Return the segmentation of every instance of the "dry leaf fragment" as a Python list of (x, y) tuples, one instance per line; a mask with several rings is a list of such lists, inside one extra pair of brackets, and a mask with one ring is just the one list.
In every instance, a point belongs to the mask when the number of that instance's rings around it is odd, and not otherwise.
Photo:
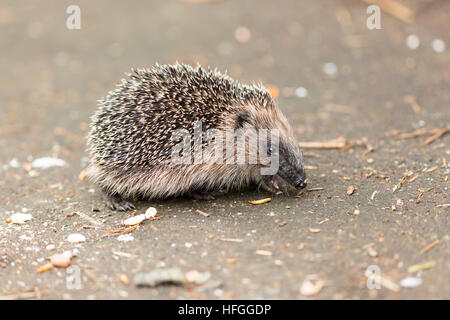
[(351, 195), (353, 194), (355, 189), (354, 186), (348, 186), (347, 189), (347, 195)]

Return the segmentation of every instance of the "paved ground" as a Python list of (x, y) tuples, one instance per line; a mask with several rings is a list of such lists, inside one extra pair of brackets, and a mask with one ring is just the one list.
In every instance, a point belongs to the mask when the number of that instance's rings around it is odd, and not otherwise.
[[(193, 4), (181, 1), (145, 1), (139, 2), (77, 1), (81, 8), (81, 30), (69, 30), (65, 27), (67, 2), (34, 1), (30, 2), (3, 1), (0, 7), (0, 102), (0, 296), (84, 299), (136, 298), (141, 299), (171, 298), (304, 299), (299, 289), (306, 278), (321, 282), (324, 286), (313, 298), (384, 299), (450, 299), (449, 221), (448, 170), (446, 165), (450, 156), (450, 134), (424, 146), (420, 146), (430, 135), (401, 140), (397, 134), (450, 126), (450, 50), (439, 53), (432, 49), (432, 39), (440, 38), (449, 45), (450, 3), (445, 1), (404, 1), (419, 13), (411, 24), (382, 12), (382, 30), (366, 29), (366, 3), (359, 1), (241, 1), (225, 0), (204, 4)], [(128, 242), (119, 241), (117, 235), (102, 237), (131, 215), (107, 210), (98, 191), (78, 177), (86, 164), (85, 137), (88, 122), (96, 107), (96, 100), (106, 94), (131, 67), (151, 66), (154, 62), (171, 63), (177, 61), (216, 66), (243, 82), (257, 80), (280, 89), (279, 104), (296, 129), (300, 141), (326, 141), (341, 136), (350, 141), (366, 140), (375, 149), (370, 153), (364, 145), (340, 150), (305, 150), (310, 188), (324, 189), (306, 192), (300, 197), (277, 195), (268, 203), (254, 207), (247, 202), (272, 195), (250, 191), (227, 195), (215, 201), (201, 202), (185, 199), (138, 204), (137, 214), (152, 206), (157, 208), (161, 220), (147, 221), (130, 233), (135, 239)], [(138, 288), (132, 282), (134, 274), (152, 271), (157, 267), (178, 267), (184, 272), (195, 270), (212, 274), (206, 287), (168, 285), (155, 288)], [(72, 269), (57, 269), (36, 273), (52, 254), (75, 249)], [(381, 290), (368, 290), (364, 271), (371, 265), (378, 266), (383, 280)], [(28, 164), (39, 157), (57, 157), (67, 162), (67, 167), (33, 168)], [(30, 213), (33, 219), (20, 226), (4, 222), (14, 213)], [(422, 284), (413, 288), (396, 288), (397, 283), (408, 276), (422, 278)], [(82, 289), (70, 289), (69, 271), (80, 271)], [(80, 245), (67, 242), (67, 235), (80, 232), (88, 240)], [(420, 46), (414, 51), (405, 42), (409, 33), (420, 37)], [(425, 263), (431, 268), (409, 273), (408, 267)], [(306, 98), (295, 97), (297, 87), (307, 88)], [(398, 190), (392, 191), (410, 169), (409, 175)], [(356, 187), (352, 196), (345, 193), (349, 185)], [(197, 210), (209, 213), (209, 218), (198, 214)]]

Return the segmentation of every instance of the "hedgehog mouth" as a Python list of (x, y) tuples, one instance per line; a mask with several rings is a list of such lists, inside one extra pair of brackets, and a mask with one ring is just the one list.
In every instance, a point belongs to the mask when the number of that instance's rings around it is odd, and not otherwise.
[(282, 183), (286, 183), (299, 190), (300, 190), (306, 187), (306, 180), (301, 179), (296, 183), (290, 183), (287, 181), (282, 177), (276, 174), (277, 175), (265, 176), (264, 181), (265, 184), (271, 189), (275, 191), (279, 191), (280, 189), (279, 182), (282, 181)]
[(268, 175), (270, 176), (265, 176), (264, 179), (265, 184), (270, 188), (276, 191), (277, 191), (281, 188), (279, 188), (278, 177), (277, 175)]

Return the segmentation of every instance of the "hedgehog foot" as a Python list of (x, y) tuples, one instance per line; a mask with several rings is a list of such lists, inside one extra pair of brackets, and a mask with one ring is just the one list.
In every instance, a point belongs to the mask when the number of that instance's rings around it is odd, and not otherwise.
[(124, 211), (131, 210), (136, 208), (134, 204), (133, 203), (122, 198), (120, 195), (116, 194), (107, 194), (106, 197), (107, 205), (111, 210)]
[(227, 192), (223, 190), (218, 190), (220, 191), (199, 192), (193, 192), (189, 195), (196, 200), (215, 200), (217, 196), (223, 195)]

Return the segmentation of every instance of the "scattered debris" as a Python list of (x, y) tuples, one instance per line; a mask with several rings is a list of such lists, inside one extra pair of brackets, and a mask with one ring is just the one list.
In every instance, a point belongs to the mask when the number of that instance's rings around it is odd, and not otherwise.
[(255, 253), (259, 255), (270, 256), (272, 256), (272, 252), (271, 251), (263, 250), (256, 250)]
[(156, 208), (152, 207), (150, 207), (146, 210), (145, 214), (145, 218), (148, 219), (154, 218), (156, 216), (157, 212)]
[(197, 270), (192, 270), (187, 272), (186, 272), (184, 277), (186, 281), (186, 282), (195, 284), (200, 285), (206, 282), (210, 279), (211, 275), (209, 272), (200, 272)]
[(65, 268), (69, 266), (71, 263), (71, 259), (68, 255), (62, 254), (56, 254), (50, 257), (50, 263), (55, 267)]
[(309, 232), (314, 233), (319, 233), (321, 230), (322, 229), (314, 228), (309, 228)]
[(421, 285), (422, 283), (422, 279), (419, 277), (407, 277), (401, 280), (400, 280), (399, 284), (401, 287), (408, 288), (413, 288)]
[(384, 287), (390, 290), (395, 292), (399, 292), (400, 290), (400, 286), (394, 282), (387, 278), (381, 277), (380, 278), (380, 284)]
[(139, 226), (137, 225), (132, 226), (122, 227), (108, 231), (103, 235), (102, 234), (102, 238), (109, 236), (114, 236), (118, 235), (125, 234), (132, 232)]
[(76, 243), (85, 242), (86, 240), (85, 236), (81, 234), (70, 234), (66, 240), (72, 243)]
[(421, 270), (433, 268), (435, 265), (435, 261), (429, 261), (424, 263), (413, 265), (408, 267), (408, 272), (413, 273), (418, 271)]
[[(410, 104), (411, 107), (415, 113), (420, 113), (422, 109), (421, 107), (417, 102), (416, 97), (409, 95), (407, 95), (403, 97), (403, 101), (408, 104)], [(408, 38), (409, 41), (409, 37), (411, 37), (410, 35)], [(420, 44), (420, 41), (419, 42)]]
[(317, 280), (313, 282), (312, 279), (305, 279), (302, 284), (299, 291), (302, 295), (310, 297), (316, 295), (320, 292), (324, 285), (325, 284), (323, 280)]
[(311, 149), (337, 149), (344, 148), (346, 145), (346, 139), (343, 137), (338, 137), (338, 138), (327, 141), (319, 142), (300, 142), (299, 145), (300, 148)]
[(58, 158), (48, 157), (41, 157), (43, 158), (38, 158), (33, 161), (32, 163), (32, 167), (38, 169), (46, 169), (57, 166), (62, 167), (62, 166), (66, 166), (68, 164), (63, 160)]
[(353, 186), (348, 186), (346, 191), (347, 195), (352, 195), (354, 193), (355, 189), (355, 187)]
[(433, 166), (433, 167), (426, 169), (423, 170), (424, 173), (429, 173), (434, 171), (438, 169), (438, 166)]
[(370, 199), (373, 201), (375, 197), (375, 196), (378, 192), (376, 189), (372, 194)]
[(436, 206), (437, 208), (446, 207), (450, 207), (450, 203), (445, 203), (447, 204), (441, 204)]
[(29, 221), (32, 219), (32, 215), (30, 214), (20, 213), (16, 213), (6, 220), (7, 223), (20, 224), (24, 224), (24, 223)]
[(326, 190), (322, 187), (314, 187), (316, 188), (312, 188), (305, 190), (309, 192), (319, 191)]
[(138, 256), (133, 254), (125, 253), (127, 252), (116, 251), (112, 251), (112, 252), (114, 255), (121, 256), (129, 258), (137, 258)]
[(325, 74), (329, 76), (335, 76), (338, 70), (338, 68), (336, 64), (332, 62), (329, 62), (324, 64), (322, 69)]
[(218, 240), (229, 242), (243, 242), (243, 239), (239, 239), (225, 238), (221, 238)]
[(269, 198), (264, 198), (266, 199), (255, 200), (251, 201), (247, 201), (251, 204), (256, 205), (267, 203), (271, 201), (273, 199)]
[(78, 178), (79, 178), (80, 181), (84, 181), (86, 179), (87, 175), (87, 174), (86, 170), (82, 170), (79, 174)]
[(181, 269), (175, 267), (175, 268), (156, 269), (148, 273), (139, 273), (134, 276), (133, 282), (136, 286), (141, 287), (146, 286), (153, 287), (166, 284), (180, 285), (185, 283), (185, 277)]
[(432, 42), (432, 47), (435, 52), (440, 53), (444, 52), (446, 48), (446, 45), (444, 41), (440, 39), (434, 39)]
[(53, 269), (53, 267), (52, 263), (47, 263), (36, 270), (36, 273), (43, 273), (52, 269)]
[(395, 133), (398, 139), (401, 140), (414, 138), (422, 136), (431, 135), (431, 136), (422, 143), (421, 142), (420, 146), (425, 146), (435, 141), (447, 133), (450, 132), (450, 127), (445, 127), (441, 128), (433, 129), (421, 128), (409, 133)]
[(426, 189), (420, 189), (420, 188), (418, 189), (419, 193), (416, 200), (416, 203), (420, 203), (421, 201), (421, 199), (424, 193), (429, 191), (433, 189), (433, 187)]
[(413, 50), (417, 49), (420, 45), (420, 40), (418, 36), (413, 34), (411, 35), (409, 35), (406, 39), (406, 43), (409, 49)]
[(420, 255), (421, 255), (427, 252), (436, 246), (439, 242), (438, 238), (437, 240), (436, 240), (425, 247), (420, 251)]
[[(99, 221), (82, 212), (73, 212), (73, 214), (75, 214), (79, 216), (89, 222), (93, 224), (99, 226), (103, 224)], [(68, 217), (70, 216), (68, 215), (67, 215)]]
[(119, 274), (119, 279), (122, 283), (123, 284), (127, 286), (130, 284), (130, 281), (127, 275), (125, 274), (121, 274), (120, 276)]
[(196, 210), (197, 213), (205, 217), (209, 217), (209, 214), (204, 212), (200, 210)]
[(302, 87), (299, 87), (295, 89), (295, 93), (296, 97), (301, 98), (305, 98), (308, 94), (308, 90), (306, 88)]
[(405, 182), (406, 182), (407, 178), (413, 175), (413, 171), (409, 170), (404, 174), (404, 175), (397, 185), (395, 187), (394, 185), (393, 192), (394, 192), (402, 187)]
[(372, 247), (368, 247), (367, 249), (368, 255), (372, 257), (376, 257), (378, 256), (378, 252)]
[(127, 234), (121, 234), (123, 235), (119, 235), (117, 238), (118, 241), (127, 242), (135, 240), (133, 239), (135, 238), (131, 235)]
[(144, 221), (145, 219), (146, 221), (146, 216), (145, 214), (141, 214), (139, 215), (133, 216), (129, 218), (124, 221), (123, 222), (124, 225), (131, 226), (138, 225)]

